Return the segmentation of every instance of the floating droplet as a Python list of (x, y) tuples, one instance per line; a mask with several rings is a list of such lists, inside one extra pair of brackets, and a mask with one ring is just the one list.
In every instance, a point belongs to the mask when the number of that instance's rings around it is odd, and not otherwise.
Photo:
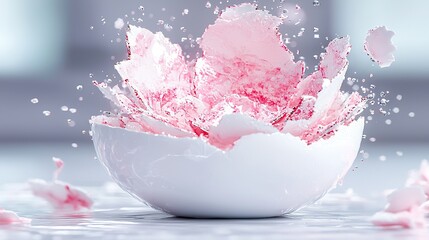
[(396, 151), (396, 154), (401, 157), (403, 156), (403, 152), (401, 151)]
[(172, 26), (166, 23), (164, 24), (164, 28), (166, 31), (170, 31), (174, 28)]
[(400, 101), (402, 100), (402, 95), (397, 95), (396, 98), (399, 102)]
[(376, 140), (376, 138), (372, 137), (370, 138), (369, 139), (370, 142), (375, 142)]
[(395, 113), (399, 113), (399, 111), (400, 111), (398, 107), (395, 107), (391, 110)]
[(188, 9), (184, 9), (182, 12), (182, 15), (188, 15), (189, 14), (189, 10)]
[(412, 118), (415, 117), (415, 113), (413, 112), (411, 112), (407, 115)]
[(30, 103), (37, 104), (39, 102), (38, 98), (34, 98), (30, 100), (32, 102)]
[(216, 6), (214, 12), (213, 10), (214, 15), (215, 13), (216, 15), (220, 13), (219, 7)]
[(67, 119), (67, 123), (69, 127), (73, 127), (77, 124), (71, 119)]
[(384, 155), (381, 155), (379, 158), (380, 161), (386, 161), (387, 159), (388, 158)]
[(125, 24), (124, 20), (121, 18), (117, 18), (115, 22), (114, 23), (114, 27), (119, 30), (123, 28)]
[(205, 6), (207, 8), (211, 8), (211, 6), (212, 6), (210, 2), (208, 1)]
[(73, 143), (70, 145), (74, 148), (77, 148), (78, 146), (78, 144), (77, 143)]
[(46, 116), (50, 116), (51, 114), (51, 112), (47, 110), (46, 110), (42, 112), (44, 116), (45, 115)]
[(70, 109), (66, 106), (62, 106), (61, 109), (64, 113), (65, 112), (69, 110)]
[(81, 89), (82, 91), (83, 87), (82, 85), (78, 85), (77, 84), (76, 89), (80, 91)]
[(392, 121), (391, 119), (386, 119), (385, 122), (387, 125), (391, 125)]
[(313, 0), (313, 6), (320, 6), (320, 4), (319, 0)]
[(77, 110), (76, 108), (71, 108), (70, 107), (69, 112), (74, 114), (75, 112), (76, 114)]

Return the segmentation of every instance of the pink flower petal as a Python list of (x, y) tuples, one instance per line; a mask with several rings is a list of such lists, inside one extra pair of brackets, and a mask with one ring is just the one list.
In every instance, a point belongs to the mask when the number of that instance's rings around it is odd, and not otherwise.
[(364, 48), (366, 52), (370, 57), (374, 61), (382, 68), (390, 66), (395, 60), (393, 53), (396, 49), (391, 40), (394, 35), (394, 31), (387, 30), (385, 26), (382, 26), (369, 30), (364, 44)]
[(294, 62), (294, 56), (281, 41), (281, 37), (276, 28), (283, 22), (280, 18), (270, 15), (267, 11), (255, 10), (256, 7), (250, 4), (243, 4), (233, 8), (229, 8), (218, 18), (214, 24), (208, 27), (202, 37), (201, 46), (203, 53), (203, 57), (197, 60), (195, 84), (197, 93), (202, 96), (202, 100), (210, 106), (214, 106), (228, 96), (235, 94), (248, 98), (252, 101), (266, 105), (271, 111), (275, 111), (279, 108), (293, 108), (297, 102), (294, 98), (297, 91), (296, 87), (304, 73), (304, 62)]

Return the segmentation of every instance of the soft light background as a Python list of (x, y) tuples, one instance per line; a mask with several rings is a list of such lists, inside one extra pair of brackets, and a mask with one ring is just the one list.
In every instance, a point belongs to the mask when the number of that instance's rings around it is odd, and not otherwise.
[[(49, 176), (51, 169), (50, 157), (55, 156), (62, 157), (70, 167), (64, 172), (64, 178), (84, 184), (99, 184), (109, 179), (94, 157), (90, 139), (87, 132), (89, 128), (88, 118), (110, 108), (109, 104), (92, 85), (92, 80), (100, 81), (114, 77), (113, 65), (126, 57), (124, 38), (125, 28), (119, 31), (112, 26), (118, 17), (154, 31), (164, 30), (164, 25), (157, 20), (163, 20), (174, 28), (165, 34), (174, 42), (180, 43), (192, 57), (198, 50), (189, 47), (189, 41), (181, 43), (181, 39), (191, 34), (194, 38), (200, 36), (208, 24), (213, 22), (216, 16), (213, 12), (218, 4), (221, 10), (226, 6), (245, 1), (223, 1), (222, 5), (211, 1), (211, 8), (206, 8), (206, 1), (191, 0), (187, 1), (159, 0), (155, 1), (49, 0), (28, 1), (24, 0), (0, 0), (0, 183), (22, 181), (30, 177)], [(299, 25), (286, 25), (281, 28), (282, 33), (288, 33), (291, 42), (288, 46), (294, 52), (301, 51), (296, 55), (305, 57), (311, 72), (316, 61), (313, 56), (320, 53), (328, 38), (350, 34), (353, 46), (348, 76), (367, 79), (366, 86), (375, 85), (374, 93), (389, 91), (387, 110), (397, 107), (401, 110), (386, 117), (378, 113), (378, 105), (371, 107), (376, 113), (367, 125), (363, 148), (366, 153), (359, 156), (349, 182), (354, 187), (367, 176), (374, 174), (373, 165), (380, 171), (403, 175), (385, 184), (379, 183), (381, 189), (402, 183), (407, 170), (406, 163), (417, 164), (421, 159), (429, 156), (424, 147), (429, 141), (428, 121), (429, 113), (429, 84), (427, 59), (429, 55), (427, 24), (429, 20), (427, 13), (429, 2), (422, 0), (409, 2), (388, 0), (376, 1), (326, 1), (320, 0), (320, 6), (314, 6), (312, 1), (282, 1), (285, 8), (294, 9), (297, 2), (306, 16)], [(397, 33), (393, 40), (397, 48), (396, 56), (397, 60), (390, 68), (380, 69), (372, 63), (363, 51), (364, 38), (368, 28), (384, 25)], [(270, 10), (281, 3), (270, 1), (258, 1), (275, 15), (279, 10)], [(76, 113), (61, 111), (62, 106), (78, 109)], [(319, 29), (320, 39), (314, 39), (314, 27)], [(300, 32), (305, 27), (302, 37), (292, 38)], [(29, 101), (34, 98), (39, 98), (36, 105)], [(50, 116), (44, 116), (42, 111), (51, 111)], [(380, 161), (380, 156), (386, 156), (387, 162)], [(188, 9), (190, 14), (182, 15), (183, 10)], [(74, 122), (74, 127), (69, 126), (68, 119)], [(391, 125), (384, 124), (387, 119), (392, 121)], [(398, 93), (402, 96), (402, 101), (397, 100)], [(370, 142), (369, 138), (376, 138), (375, 143)], [(186, 33), (180, 30), (182, 26), (187, 29)], [(72, 143), (76, 143), (78, 148), (71, 147)], [(79, 91), (77, 85), (82, 85), (83, 89)], [(416, 117), (408, 117), (411, 111)], [(350, 89), (345, 82), (344, 89)], [(143, 22), (137, 23), (140, 17)]]

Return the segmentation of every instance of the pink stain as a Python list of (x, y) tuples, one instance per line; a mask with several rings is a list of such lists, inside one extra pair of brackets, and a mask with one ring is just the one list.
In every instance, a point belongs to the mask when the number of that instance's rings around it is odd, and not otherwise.
[[(137, 131), (178, 136), (189, 136), (188, 133), (208, 139), (210, 143), (220, 148), (231, 147), (231, 140), (236, 140), (243, 136), (236, 132), (232, 138), (228, 137), (224, 144), (209, 131), (217, 126), (223, 117), (230, 114), (243, 114), (263, 125), (269, 124), (279, 131), (291, 133), (310, 144), (322, 138), (328, 138), (334, 134), (340, 125), (349, 125), (364, 108), (364, 100), (357, 92), (347, 95), (340, 91), (341, 84), (333, 83), (333, 79), (338, 78), (342, 81), (348, 66), (347, 56), (351, 48), (348, 37), (334, 39), (326, 49), (326, 53), (322, 54), (319, 70), (305, 77), (305, 62), (295, 61), (293, 54), (282, 41), (278, 28), (283, 19), (269, 14), (267, 11), (259, 10), (252, 4), (243, 4), (225, 9), (217, 20), (205, 30), (199, 43), (204, 55), (194, 61), (186, 62), (179, 45), (173, 44), (161, 32), (153, 33), (146, 29), (130, 26), (127, 36), (128, 59), (119, 63), (115, 66), (124, 81), (122, 86), (109, 87), (106, 83), (94, 83), (105, 96), (121, 109), (121, 117), (96, 117), (93, 121), (111, 126), (127, 128)], [(327, 85), (340, 85), (332, 90), (328, 97), (320, 97)], [(298, 123), (306, 120), (305, 129), (292, 128), (289, 123)], [(261, 132), (257, 127), (241, 131), (242, 135)], [(147, 117), (145, 121), (140, 120), (142, 115)]]

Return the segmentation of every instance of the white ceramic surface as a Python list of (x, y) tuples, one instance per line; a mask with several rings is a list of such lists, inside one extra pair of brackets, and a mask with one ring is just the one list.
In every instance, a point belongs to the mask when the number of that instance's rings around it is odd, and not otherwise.
[(326, 140), (321, 140), (309, 146), (299, 139), (288, 134), (279, 133), (265, 134), (260, 133), (244, 136), (236, 142), (234, 147), (226, 151), (219, 150), (199, 138), (178, 138), (132, 131), (96, 123), (92, 125), (94, 145), (99, 159), (107, 169), (114, 180), (125, 190), (135, 197), (154, 208), (176, 216), (203, 218), (254, 218), (280, 216), (292, 212), (317, 200), (334, 187), (344, 176), (351, 166), (359, 150), (364, 123), (363, 117), (346, 127), (342, 126), (334, 136)]

